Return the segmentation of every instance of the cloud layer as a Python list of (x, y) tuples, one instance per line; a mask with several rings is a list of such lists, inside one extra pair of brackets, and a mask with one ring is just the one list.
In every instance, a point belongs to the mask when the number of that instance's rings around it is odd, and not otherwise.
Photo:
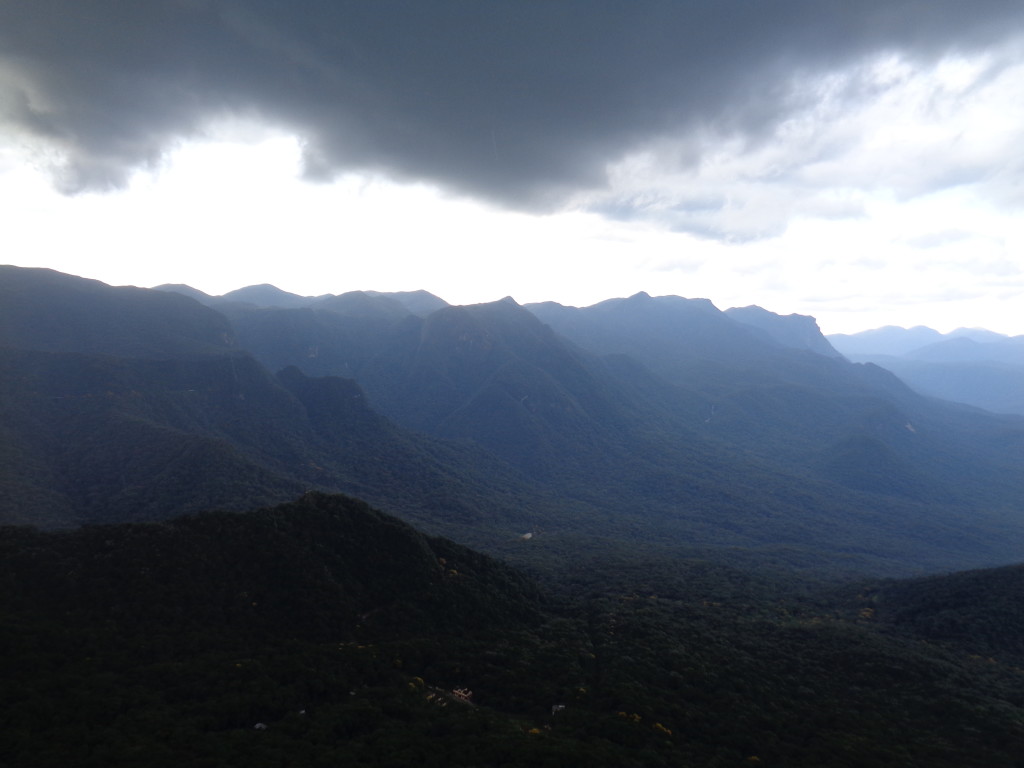
[[(999, 152), (1018, 139), (1023, 119), (986, 138), (969, 133), (952, 161), (922, 168), (920, 159), (936, 150), (916, 128), (955, 123), (954, 105), (970, 95), (975, 109), (985, 109), (987, 94), (1022, 60), (1008, 33), (1024, 27), (1024, 3), (997, 1), (909, 0), (749, 0), (618, 2), (607, 0), (394, 2), (178, 0), (35, 0), (0, 5), (0, 128), (53, 166), (58, 183), (68, 192), (122, 186), (135, 168), (154, 164), (180, 141), (201, 136), (221, 118), (252, 118), (293, 132), (304, 141), (305, 174), (325, 180), (347, 171), (374, 171), (398, 179), (420, 180), (519, 210), (550, 211), (570, 204), (623, 217), (660, 217), (676, 228), (725, 240), (772, 236), (796, 215), (858, 216), (864, 203), (857, 191), (885, 185), (895, 194), (909, 196), (985, 179), (994, 197), (1020, 202), (1019, 168), (1001, 163)], [(914, 121), (913, 139), (899, 136), (900, 119)], [(905, 167), (873, 167), (897, 154)], [(901, 115), (909, 93), (916, 113)]]

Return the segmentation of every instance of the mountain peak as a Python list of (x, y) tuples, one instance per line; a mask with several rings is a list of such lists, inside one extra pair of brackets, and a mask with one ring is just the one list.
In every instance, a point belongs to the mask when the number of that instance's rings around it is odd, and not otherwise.
[(455, 305), (445, 308), (451, 310), (462, 310), (473, 315), (478, 316), (484, 314), (497, 312), (506, 315), (522, 312), (528, 315), (531, 314), (526, 310), (511, 296), (506, 296), (500, 299), (488, 302), (482, 302), (473, 304)]
[(264, 307), (274, 307), (295, 308), (309, 304), (312, 299), (287, 292), (270, 284), (263, 284), (247, 286), (224, 294), (219, 298), (223, 300), (248, 303)]
[(311, 304), (315, 309), (328, 311), (348, 317), (369, 317), (399, 321), (413, 313), (399, 300), (385, 294), (361, 291), (351, 291), (337, 295), (332, 295), (315, 301)]
[(396, 300), (405, 306), (412, 314), (424, 317), (437, 310), (449, 306), (448, 302), (423, 289), (412, 291), (384, 292), (374, 291), (364, 291), (367, 295), (384, 297)]
[(726, 315), (740, 324), (762, 331), (775, 342), (785, 347), (807, 350), (830, 357), (841, 356), (821, 332), (814, 317), (805, 315), (793, 314), (782, 316), (756, 305), (740, 308), (731, 308), (725, 311)]
[(203, 303), (208, 303), (212, 297), (200, 290), (192, 287), (186, 284), (161, 284), (152, 288), (151, 290), (181, 294), (187, 296)]

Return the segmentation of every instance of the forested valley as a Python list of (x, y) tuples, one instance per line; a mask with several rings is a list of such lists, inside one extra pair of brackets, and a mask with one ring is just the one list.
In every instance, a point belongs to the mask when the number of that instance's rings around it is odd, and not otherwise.
[(302, 765), (1017, 766), (1024, 751), (1023, 626), (1024, 420), (923, 396), (877, 365), (851, 363), (827, 344), (811, 318), (781, 317), (757, 308), (722, 313), (707, 301), (640, 295), (583, 308), (501, 302), (455, 308), (428, 294), (348, 294), (310, 299), (259, 286), (215, 298), (176, 285), (157, 290), (118, 288), (49, 271), (3, 267), (0, 290), (0, 762), (16, 766)]

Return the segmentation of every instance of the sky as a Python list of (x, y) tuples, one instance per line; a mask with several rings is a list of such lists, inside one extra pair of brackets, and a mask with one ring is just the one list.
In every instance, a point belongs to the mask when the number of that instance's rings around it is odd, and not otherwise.
[(640, 291), (710, 299), (720, 308), (757, 304), (780, 314), (812, 314), (825, 333), (849, 333), (885, 325), (985, 328), (1024, 335), (1024, 4), (1016, 0), (527, 0), (155, 0), (37, 0), (0, 2), (0, 262), (48, 268), (120, 285), (184, 283), (214, 295), (261, 282), (304, 295), (425, 289), (456, 305), (512, 297), (582, 306)]

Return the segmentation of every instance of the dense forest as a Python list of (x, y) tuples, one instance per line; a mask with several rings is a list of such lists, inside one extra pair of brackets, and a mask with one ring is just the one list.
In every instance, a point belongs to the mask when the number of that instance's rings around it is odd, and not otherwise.
[(539, 766), (1020, 766), (1024, 747), (1023, 585), (1024, 420), (928, 398), (877, 366), (851, 363), (830, 347), (811, 318), (783, 318), (756, 307), (722, 313), (707, 301), (640, 295), (583, 308), (501, 302), (457, 308), (425, 293), (295, 297), (264, 285), (213, 298), (179, 285), (157, 290), (118, 288), (53, 272), (0, 267), (0, 764), (16, 766), (338, 765)]
[[(426, 536), (347, 497), (308, 494), (296, 502), (247, 514), (206, 513), (162, 523), (97, 526), (56, 534), (9, 527), (0, 532), (3, 691), (0, 751), (11, 766), (311, 765), (541, 765), (1016, 766), (1024, 748), (1024, 697), (1019, 613), (971, 632), (978, 615), (1018, 596), (1019, 570), (971, 573), (970, 602), (947, 602), (944, 596), (968, 588), (957, 576), (917, 582), (864, 582), (839, 588), (753, 574), (700, 560), (645, 560), (531, 578), (444, 539)], [(941, 631), (960, 615), (966, 632)]]
[(904, 575), (1006, 564), (1024, 552), (1024, 525), (1017, 514), (1024, 491), (1024, 418), (987, 413), (921, 396), (879, 367), (849, 363), (830, 348), (811, 318), (784, 318), (762, 310), (725, 314), (706, 301), (640, 294), (581, 309), (551, 305), (519, 306), (513, 299), (457, 308), (423, 295), (353, 293), (307, 300), (265, 286), (218, 298), (192, 291), (119, 288), (50, 271), (0, 268), (0, 521), (54, 528), (88, 523), (155, 520), (213, 508), (241, 510), (291, 499), (306, 490), (347, 493), (433, 532), (504, 557), (519, 552), (509, 545), (526, 532), (543, 531), (534, 548), (558, 559), (634, 545), (732, 562), (738, 556), (765, 566), (842, 574)]

